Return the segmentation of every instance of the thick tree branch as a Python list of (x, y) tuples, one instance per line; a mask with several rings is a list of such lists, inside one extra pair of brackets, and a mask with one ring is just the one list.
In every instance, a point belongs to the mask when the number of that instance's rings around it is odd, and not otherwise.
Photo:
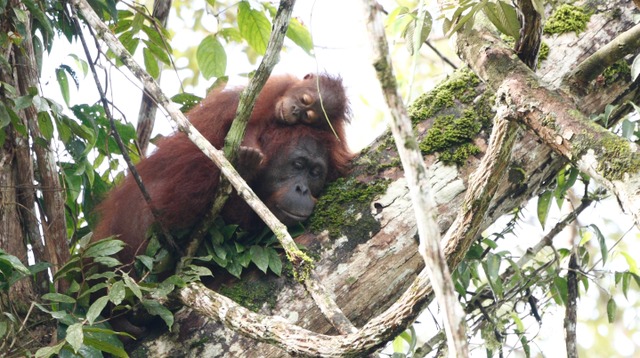
[[(36, 163), (40, 178), (44, 208), (44, 215), (41, 216), (43, 233), (45, 238), (45, 246), (54, 274), (70, 257), (66, 228), (65, 211), (65, 192), (61, 185), (57, 162), (51, 144), (38, 144), (32, 146), (36, 156)], [(15, 53), (17, 78), (19, 79), (17, 86), (21, 95), (28, 95), (30, 91), (38, 82), (38, 68), (31, 37), (26, 37), (20, 47)], [(38, 139), (44, 138), (37, 117), (35, 107), (29, 106), (26, 111), (28, 115), (26, 119), (31, 138)], [(11, 6), (18, 8), (23, 7), (23, 3), (19, 2)], [(31, 29), (27, 28), (29, 34)], [(30, 238), (36, 240), (39, 238)]]
[(520, 36), (515, 46), (515, 50), (519, 57), (526, 65), (534, 70), (536, 69), (538, 60), (538, 55), (541, 44), (542, 28), (542, 16), (535, 8), (532, 0), (518, 0), (517, 3), (518, 15), (521, 25)]
[(622, 208), (634, 217), (636, 226), (640, 226), (640, 156), (636, 145), (617, 136), (587, 119), (578, 109), (573, 98), (560, 91), (552, 91), (543, 86), (533, 72), (519, 60), (512, 57), (512, 51), (505, 47), (501, 40), (488, 31), (468, 30), (459, 36), (457, 43), (458, 50), (476, 73), (492, 87), (496, 88), (503, 83), (509, 87), (510, 97), (517, 110), (519, 120), (556, 152), (572, 162), (581, 170), (609, 189), (617, 198)]
[(577, 263), (577, 251), (575, 246), (571, 255), (570, 256), (567, 277), (567, 299), (565, 311), (564, 327), (565, 333), (567, 356), (569, 358), (578, 358), (577, 328), (577, 301), (579, 292), (578, 289), (578, 274), (579, 266)]
[(602, 73), (607, 68), (626, 56), (637, 52), (640, 47), (640, 23), (622, 34), (596, 51), (566, 76), (563, 82), (575, 93), (581, 94), (585, 93), (589, 83)]

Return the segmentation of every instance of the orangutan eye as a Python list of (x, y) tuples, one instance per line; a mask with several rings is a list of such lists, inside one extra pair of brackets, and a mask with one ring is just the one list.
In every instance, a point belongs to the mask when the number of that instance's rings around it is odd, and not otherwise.
[(309, 110), (306, 112), (307, 118), (307, 119), (311, 121), (315, 121), (318, 117), (317, 113), (313, 110)]
[(313, 103), (313, 97), (310, 95), (306, 93), (304, 94), (303, 94), (301, 98), (301, 102), (305, 105), (309, 105)]

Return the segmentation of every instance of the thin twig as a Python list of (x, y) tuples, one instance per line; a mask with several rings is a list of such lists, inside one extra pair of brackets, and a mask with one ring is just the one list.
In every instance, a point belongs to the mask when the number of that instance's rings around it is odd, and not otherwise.
[(419, 251), (425, 262), (425, 266), (438, 302), (444, 311), (443, 320), (448, 341), (450, 357), (468, 357), (468, 346), (466, 334), (466, 327), (463, 310), (456, 298), (450, 271), (440, 245), (440, 234), (435, 218), (435, 204), (431, 196), (431, 189), (428, 180), (428, 172), (416, 139), (405, 107), (402, 102), (394, 76), (385, 33), (379, 14), (379, 7), (376, 1), (363, 1), (367, 25), (373, 46), (373, 64), (378, 76), (384, 95), (393, 118), (391, 129), (407, 180), (414, 209), (420, 241)]
[(90, 61), (91, 57), (87, 44), (82, 32), (75, 8), (72, 7), (73, 19), (75, 25), (91, 70), (100, 98), (105, 114), (109, 120), (111, 131), (130, 172), (139, 188), (144, 199), (149, 207), (152, 214), (162, 233), (163, 240), (169, 247), (172, 251), (182, 255), (182, 251), (173, 239), (167, 228), (163, 225), (159, 211), (156, 209), (152, 199), (146, 189), (139, 174), (128, 153), (128, 149), (124, 144), (115, 124), (115, 120), (112, 115), (109, 106), (106, 95), (101, 83), (98, 78), (96, 69), (93, 61)]

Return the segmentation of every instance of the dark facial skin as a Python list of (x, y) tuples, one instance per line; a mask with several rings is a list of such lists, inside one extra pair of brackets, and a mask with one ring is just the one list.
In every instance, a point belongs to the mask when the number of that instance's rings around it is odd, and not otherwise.
[(292, 225), (305, 220), (311, 215), (317, 198), (324, 186), (328, 169), (328, 153), (326, 148), (315, 140), (307, 137), (302, 137), (287, 156), (275, 156), (267, 166), (261, 177), (260, 183), (256, 183), (256, 192), (268, 206), (271, 211), (286, 225)]

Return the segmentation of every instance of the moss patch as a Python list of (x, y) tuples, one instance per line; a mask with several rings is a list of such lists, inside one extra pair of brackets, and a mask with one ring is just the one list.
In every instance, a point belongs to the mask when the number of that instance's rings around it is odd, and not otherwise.
[(631, 69), (628, 63), (624, 60), (621, 60), (606, 68), (603, 73), (603, 76), (605, 80), (605, 84), (609, 85), (620, 79), (627, 81), (631, 81)]
[[(369, 206), (376, 195), (384, 193), (391, 181), (382, 179), (364, 183), (352, 178), (340, 178), (326, 188), (324, 195), (319, 198), (310, 221), (310, 229), (316, 233), (327, 229), (332, 237), (336, 237), (341, 233), (353, 232), (353, 230), (369, 232), (379, 229), (379, 223), (371, 216)], [(368, 234), (363, 236), (356, 233), (347, 235), (354, 238), (363, 237), (369, 238)]]
[(263, 280), (242, 280), (231, 286), (222, 286), (219, 291), (222, 294), (226, 296), (250, 310), (257, 313), (265, 303), (270, 307), (275, 307), (276, 299), (275, 288)]
[(549, 51), (550, 49), (548, 45), (543, 41), (540, 46), (538, 57), (538, 64), (543, 61), (547, 59), (549, 55)]
[[(597, 170), (602, 173), (605, 178), (609, 180), (623, 180), (625, 172), (633, 174), (640, 172), (640, 156), (637, 152), (633, 152), (630, 147), (628, 141), (622, 138), (609, 136), (605, 138), (596, 137), (593, 133), (598, 133), (594, 130), (593, 132), (589, 131), (582, 132), (578, 139), (573, 141), (572, 154), (573, 158), (579, 158), (586, 153), (588, 149), (593, 149), (598, 163)], [(591, 126), (600, 126), (592, 122), (587, 122)]]
[(410, 115), (414, 124), (434, 116), (432, 126), (420, 142), (420, 149), (425, 154), (437, 153), (439, 160), (445, 163), (463, 165), (470, 155), (479, 154), (480, 150), (474, 143), (475, 137), (484, 129), (490, 127), (493, 116), (491, 105), (493, 101), (493, 96), (490, 91), (483, 92), (478, 89), (480, 82), (477, 76), (469, 70), (461, 70), (435, 89), (419, 98), (412, 106), (410, 110)]
[(544, 34), (561, 34), (571, 32), (578, 34), (585, 30), (592, 14), (584, 9), (573, 5), (563, 4), (550, 17), (547, 21), (544, 27)]
[(445, 81), (433, 90), (420, 96), (411, 106), (409, 110), (410, 117), (413, 123), (417, 123), (433, 115), (446, 107), (454, 105), (456, 99), (462, 103), (470, 103), (476, 96), (474, 89), (480, 82), (479, 78), (469, 69), (463, 69), (456, 72)]

